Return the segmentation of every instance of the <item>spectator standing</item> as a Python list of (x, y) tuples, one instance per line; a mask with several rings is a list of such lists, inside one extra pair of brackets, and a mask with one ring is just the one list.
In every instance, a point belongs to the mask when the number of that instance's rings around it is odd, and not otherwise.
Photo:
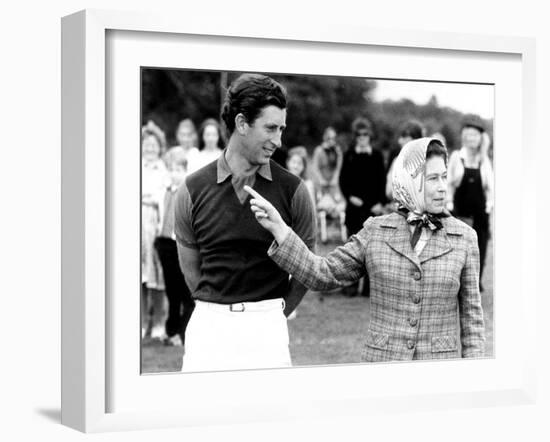
[(187, 167), (187, 161), (185, 153), (180, 150), (169, 157), (168, 169), (170, 176), (170, 183), (159, 196), (158, 203), (160, 217), (159, 224), (159, 233), (155, 241), (154, 245), (161, 262), (165, 285), (165, 290), (168, 303), (168, 315), (165, 325), (166, 337), (164, 341), (165, 345), (183, 346), (185, 342), (185, 331), (195, 305), (179, 266), (174, 229), (174, 220), (175, 216), (174, 209), (176, 194), (178, 188), (185, 178)]
[(340, 178), (340, 187), (346, 200), (346, 224), (349, 236), (358, 232), (368, 217), (382, 214), (382, 206), (385, 200), (384, 192), (385, 186), (385, 175), (382, 154), (373, 148), (371, 142), (373, 134), (373, 129), (370, 121), (364, 118), (358, 118), (352, 123), (353, 140), (349, 150), (345, 153)]
[[(349, 150), (345, 153), (340, 179), (340, 186), (346, 201), (346, 210), (345, 219), (348, 237), (353, 235), (360, 231), (364, 223), (369, 217), (383, 214), (383, 205), (385, 201), (385, 174), (383, 157), (381, 153), (373, 148), (371, 141), (373, 134), (373, 129), (370, 121), (364, 118), (357, 118), (352, 124), (353, 140)], [(348, 294), (352, 296), (359, 293), (365, 296), (369, 296), (369, 280), (367, 274), (360, 283), (347, 289)]]
[(313, 181), (309, 177), (307, 165), (308, 164), (307, 151), (304, 146), (297, 146), (289, 149), (286, 164), (287, 170), (294, 175), (302, 179), (302, 180), (306, 186), (311, 198), (314, 209), (315, 211), (315, 190)]
[(473, 227), (477, 234), (480, 257), (480, 289), (483, 290), (482, 280), (488, 241), (490, 237), (490, 230), (489, 221), (493, 206), (493, 182), (494, 178), (492, 166), (488, 154), (490, 139), (485, 129), (485, 125), (479, 116), (467, 115), (463, 120), (461, 133), (462, 147), (451, 154), (449, 161), (449, 200), (448, 207), (454, 215)]
[(178, 142), (178, 145), (171, 147), (164, 156), (165, 163), (169, 165), (172, 161), (170, 157), (172, 155), (178, 155), (183, 154), (188, 164), (198, 154), (197, 143), (197, 135), (195, 126), (192, 120), (187, 118), (180, 121), (176, 131), (176, 138)]
[(343, 155), (341, 147), (337, 143), (337, 135), (334, 127), (327, 127), (324, 132), (322, 144), (315, 148), (313, 155), (311, 167), (316, 189), (316, 199), (319, 218), (321, 237), (322, 242), (327, 242), (327, 218), (339, 220), (342, 240), (345, 240), (347, 236), (345, 229), (345, 212), (346, 204), (340, 188), (339, 181), (343, 159)]
[(164, 324), (165, 306), (164, 283), (160, 262), (154, 248), (154, 242), (157, 235), (160, 217), (158, 201), (158, 197), (169, 181), (169, 175), (162, 158), (165, 142), (164, 134), (160, 128), (150, 120), (142, 129), (142, 181), (141, 218), (141, 261), (142, 283), (142, 336), (149, 335), (153, 338), (162, 338), (164, 334)]
[(188, 172), (192, 173), (212, 162), (217, 160), (221, 154), (225, 146), (219, 122), (215, 119), (209, 118), (203, 122), (199, 130), (199, 144), (198, 153), (189, 158)]

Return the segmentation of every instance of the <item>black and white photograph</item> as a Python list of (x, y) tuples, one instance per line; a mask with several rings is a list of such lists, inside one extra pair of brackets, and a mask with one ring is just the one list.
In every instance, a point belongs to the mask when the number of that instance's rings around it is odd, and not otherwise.
[(549, 241), (546, 166), (550, 163), (546, 122), (550, 120), (550, 30), (543, 2), (381, 2), (211, 1), (207, 3), (132, 0), (36, 2), (8, 2), (3, 15), (2, 121), (6, 124), (2, 178), (4, 191), (3, 242), (5, 297), (1, 441), (72, 441), (94, 439), (113, 441), (344, 441), (547, 441), (550, 392), (548, 351), (550, 297), (546, 295)]
[(489, 84), (250, 72), (216, 71), (141, 67), (141, 267), (140, 322), (142, 374), (215, 371), (476, 358), (491, 358), (495, 356), (493, 235), (495, 142), (494, 137), (494, 86)]

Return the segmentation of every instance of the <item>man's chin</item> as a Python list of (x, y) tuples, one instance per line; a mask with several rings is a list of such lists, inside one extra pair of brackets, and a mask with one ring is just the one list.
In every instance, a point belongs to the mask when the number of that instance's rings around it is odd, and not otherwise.
[(264, 156), (257, 159), (258, 166), (259, 165), (263, 165), (268, 164), (271, 158), (271, 156)]

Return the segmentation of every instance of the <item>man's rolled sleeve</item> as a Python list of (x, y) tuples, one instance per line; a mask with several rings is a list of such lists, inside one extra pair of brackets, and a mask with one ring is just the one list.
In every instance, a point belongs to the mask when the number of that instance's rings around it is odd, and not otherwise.
[(175, 204), (175, 220), (174, 229), (177, 242), (181, 245), (190, 248), (199, 249), (192, 226), (192, 201), (185, 180), (178, 189)]

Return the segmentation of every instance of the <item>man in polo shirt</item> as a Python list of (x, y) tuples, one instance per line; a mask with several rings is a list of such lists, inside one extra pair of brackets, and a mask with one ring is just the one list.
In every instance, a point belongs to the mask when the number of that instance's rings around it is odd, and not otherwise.
[(232, 83), (227, 92), (221, 115), (230, 136), (228, 145), (218, 160), (191, 174), (179, 188), (175, 208), (175, 230), (180, 264), (196, 303), (194, 313), (187, 329), (182, 371), (200, 371), (211, 370), (278, 367), (291, 365), (286, 317), (291, 313), (304, 296), (306, 289), (270, 260), (266, 252), (272, 241), (270, 234), (258, 224), (248, 206), (249, 194), (242, 188), (247, 184), (269, 199), (308, 246), (313, 249), (315, 240), (313, 207), (307, 189), (302, 181), (271, 160), (271, 156), (281, 145), (281, 137), (286, 121), (286, 92), (281, 85), (269, 77), (256, 74), (244, 74)]

